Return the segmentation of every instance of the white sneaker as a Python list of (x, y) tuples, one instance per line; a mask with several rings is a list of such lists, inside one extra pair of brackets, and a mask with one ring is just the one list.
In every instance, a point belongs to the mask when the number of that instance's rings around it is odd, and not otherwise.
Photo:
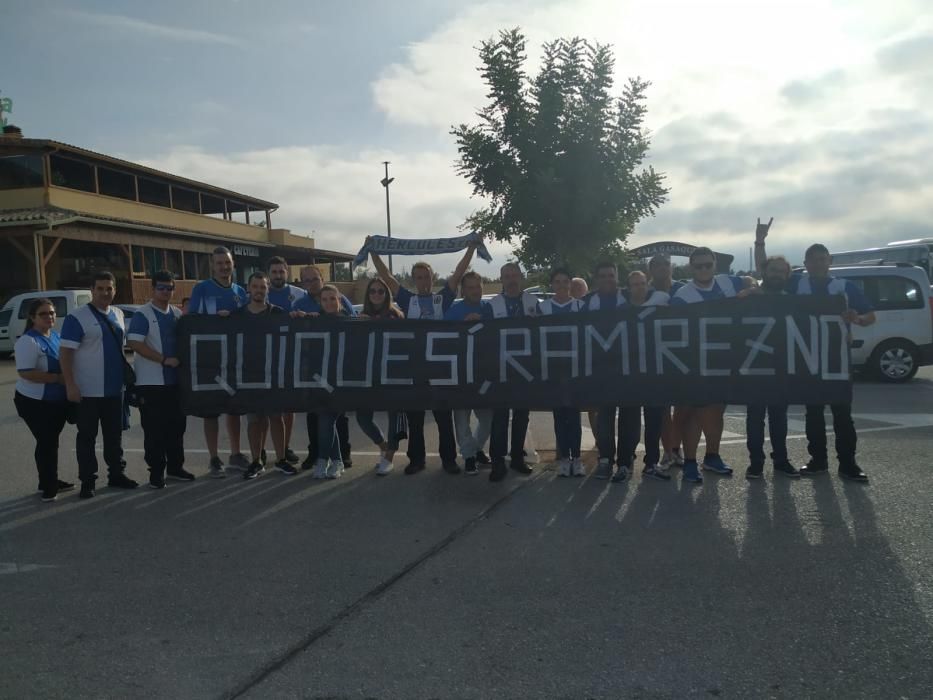
[(532, 448), (525, 457), (525, 462), (529, 464), (540, 464), (540, 458), (536, 450)]
[(583, 463), (581, 458), (578, 457), (572, 460), (571, 466), (571, 470), (572, 476), (577, 477), (583, 477), (586, 475), (584, 463)]
[(341, 477), (344, 471), (344, 466), (342, 460), (332, 460), (329, 467), (326, 470), (326, 479), (335, 479)]
[(558, 477), (569, 477), (571, 474), (571, 460), (567, 458), (562, 458), (558, 460)]
[(312, 471), (312, 479), (323, 479), (327, 478), (327, 465), (326, 461), (322, 459), (317, 459)]
[(376, 474), (380, 476), (386, 475), (391, 472), (394, 466), (391, 461), (383, 457), (379, 461), (376, 467)]
[(659, 466), (663, 467), (667, 470), (674, 461), (673, 453), (669, 452), (664, 452), (664, 453), (660, 461)]
[(673, 452), (673, 465), (680, 467), (683, 467), (685, 461), (683, 456), (681, 452), (678, 450)]

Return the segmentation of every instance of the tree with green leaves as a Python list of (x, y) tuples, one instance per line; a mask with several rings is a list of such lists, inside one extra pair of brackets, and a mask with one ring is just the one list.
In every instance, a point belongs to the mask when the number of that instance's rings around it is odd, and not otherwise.
[(518, 28), (481, 43), (479, 71), (488, 87), (488, 104), (477, 113), (479, 124), (455, 126), (451, 132), (457, 139), (459, 158), (456, 169), (472, 183), (474, 195), (483, 196), (490, 204), (469, 216), (463, 226), (505, 242), (517, 239), (516, 256), (528, 268), (567, 264), (577, 270), (589, 269), (598, 258), (623, 259), (624, 242), (640, 219), (652, 215), (667, 196), (663, 174), (643, 165), (650, 142), (644, 126), (646, 81), (630, 78), (619, 97), (612, 96), (614, 59), (611, 48), (577, 38), (557, 40), (543, 45), (543, 64), (533, 81), (525, 73), (526, 39)]

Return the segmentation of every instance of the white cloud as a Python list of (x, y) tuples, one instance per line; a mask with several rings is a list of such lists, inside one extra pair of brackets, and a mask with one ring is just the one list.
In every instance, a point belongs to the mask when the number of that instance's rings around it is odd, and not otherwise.
[[(897, 0), (885, 3), (810, 1), (715, 2), (583, 0), (572, 3), (474, 3), (423, 40), (409, 47), (406, 61), (388, 67), (372, 85), (374, 100), (391, 121), (445, 131), (454, 123), (475, 121), (474, 111), (485, 102), (475, 47), (501, 29), (520, 26), (528, 38), (529, 72), (535, 73), (539, 46), (545, 40), (576, 35), (615, 46), (618, 82), (636, 74), (650, 80), (648, 125), (655, 135), (651, 164), (667, 173), (672, 195), (655, 219), (644, 222), (632, 245), (663, 237), (709, 243), (742, 257), (756, 216), (774, 215), (792, 255), (816, 236), (835, 248), (867, 242), (882, 243), (906, 229), (926, 227), (917, 234), (933, 234), (925, 220), (931, 177), (926, 142), (917, 138), (916, 121), (933, 120), (929, 88), (915, 80), (892, 80), (891, 72), (927, 73), (933, 13), (925, 3)], [(844, 149), (860, 149), (861, 158), (853, 158)], [(883, 107), (896, 108), (897, 114), (880, 115)], [(877, 131), (886, 118), (888, 130)]]
[[(818, 239), (837, 250), (933, 233), (928, 202), (933, 201), (933, 111), (925, 61), (933, 19), (924, 4), (902, 0), (884, 2), (693, 2), (588, 0), (573, 2), (474, 2), (422, 40), (409, 47), (404, 61), (386, 68), (372, 84), (373, 100), (391, 124), (422, 131), (431, 145), (455, 123), (474, 120), (486, 92), (477, 69), (476, 46), (499, 30), (521, 25), (528, 37), (529, 72), (536, 72), (538, 47), (544, 40), (576, 35), (615, 46), (619, 82), (636, 74), (651, 80), (648, 120), (654, 135), (651, 164), (668, 175), (672, 193), (655, 218), (643, 222), (630, 245), (668, 238), (700, 243), (734, 254), (743, 267), (756, 216), (775, 217), (773, 248), (798, 259), (806, 244)], [(481, 205), (453, 169), (456, 150), (451, 138), (445, 147), (366, 153), (323, 146), (270, 149), (220, 154), (183, 146), (147, 158), (149, 165), (279, 202), (273, 225), (316, 236), (318, 246), (353, 252), (367, 233), (385, 231), (381, 160), (391, 159), (393, 232), (406, 237), (453, 235), (465, 216)], [(491, 245), (498, 262), (508, 255), (508, 245)], [(452, 268), (457, 256), (445, 256), (438, 269)], [(498, 266), (476, 265), (487, 274)]]
[[(451, 155), (426, 151), (413, 153), (365, 152), (350, 154), (328, 147), (291, 147), (222, 154), (210, 153), (196, 147), (178, 147), (164, 154), (140, 160), (148, 166), (276, 202), (281, 208), (272, 215), (273, 227), (290, 229), (293, 233), (314, 236), (317, 247), (345, 252), (357, 252), (367, 234), (385, 233), (385, 192), (380, 183), (383, 173), (382, 160), (392, 161), (390, 175), (396, 179), (389, 188), (393, 235), (412, 238), (460, 235), (456, 228), (475, 207), (468, 184), (454, 173)], [(442, 256), (437, 269), (444, 271), (456, 265), (456, 256)], [(508, 248), (500, 244), (491, 248), (503, 259)], [(477, 262), (476, 268), (485, 274), (494, 268), (483, 262)]]
[(192, 43), (237, 46), (241, 46), (241, 42), (234, 37), (209, 31), (161, 24), (117, 14), (91, 12), (76, 10), (70, 10), (65, 14), (86, 23), (93, 24), (118, 33), (129, 33), (158, 39)]

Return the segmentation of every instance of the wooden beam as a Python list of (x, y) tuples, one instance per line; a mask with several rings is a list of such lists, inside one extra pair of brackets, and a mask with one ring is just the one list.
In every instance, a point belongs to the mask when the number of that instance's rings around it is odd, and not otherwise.
[(44, 290), (46, 288), (45, 283), (45, 272), (43, 262), (42, 264), (43, 257), (41, 236), (35, 232), (32, 235), (33, 238), (35, 275), (38, 289)]
[(59, 237), (54, 239), (54, 241), (51, 246), (47, 253), (43, 257), (43, 266), (47, 265), (51, 258), (57, 250), (63, 239), (64, 238)]
[(13, 247), (21, 253), (27, 260), (32, 261), (33, 256), (25, 246), (19, 241), (13, 237), (6, 238)]

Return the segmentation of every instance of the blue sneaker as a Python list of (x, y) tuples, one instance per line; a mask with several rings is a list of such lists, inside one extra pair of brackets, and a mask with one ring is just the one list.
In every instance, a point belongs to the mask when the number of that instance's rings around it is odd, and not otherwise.
[(702, 465), (703, 470), (711, 471), (719, 475), (730, 476), (733, 474), (733, 469), (724, 462), (718, 454), (707, 454), (704, 458)]
[(682, 468), (683, 480), (684, 481), (695, 483), (703, 483), (703, 478), (698, 468), (696, 460), (685, 460)]

